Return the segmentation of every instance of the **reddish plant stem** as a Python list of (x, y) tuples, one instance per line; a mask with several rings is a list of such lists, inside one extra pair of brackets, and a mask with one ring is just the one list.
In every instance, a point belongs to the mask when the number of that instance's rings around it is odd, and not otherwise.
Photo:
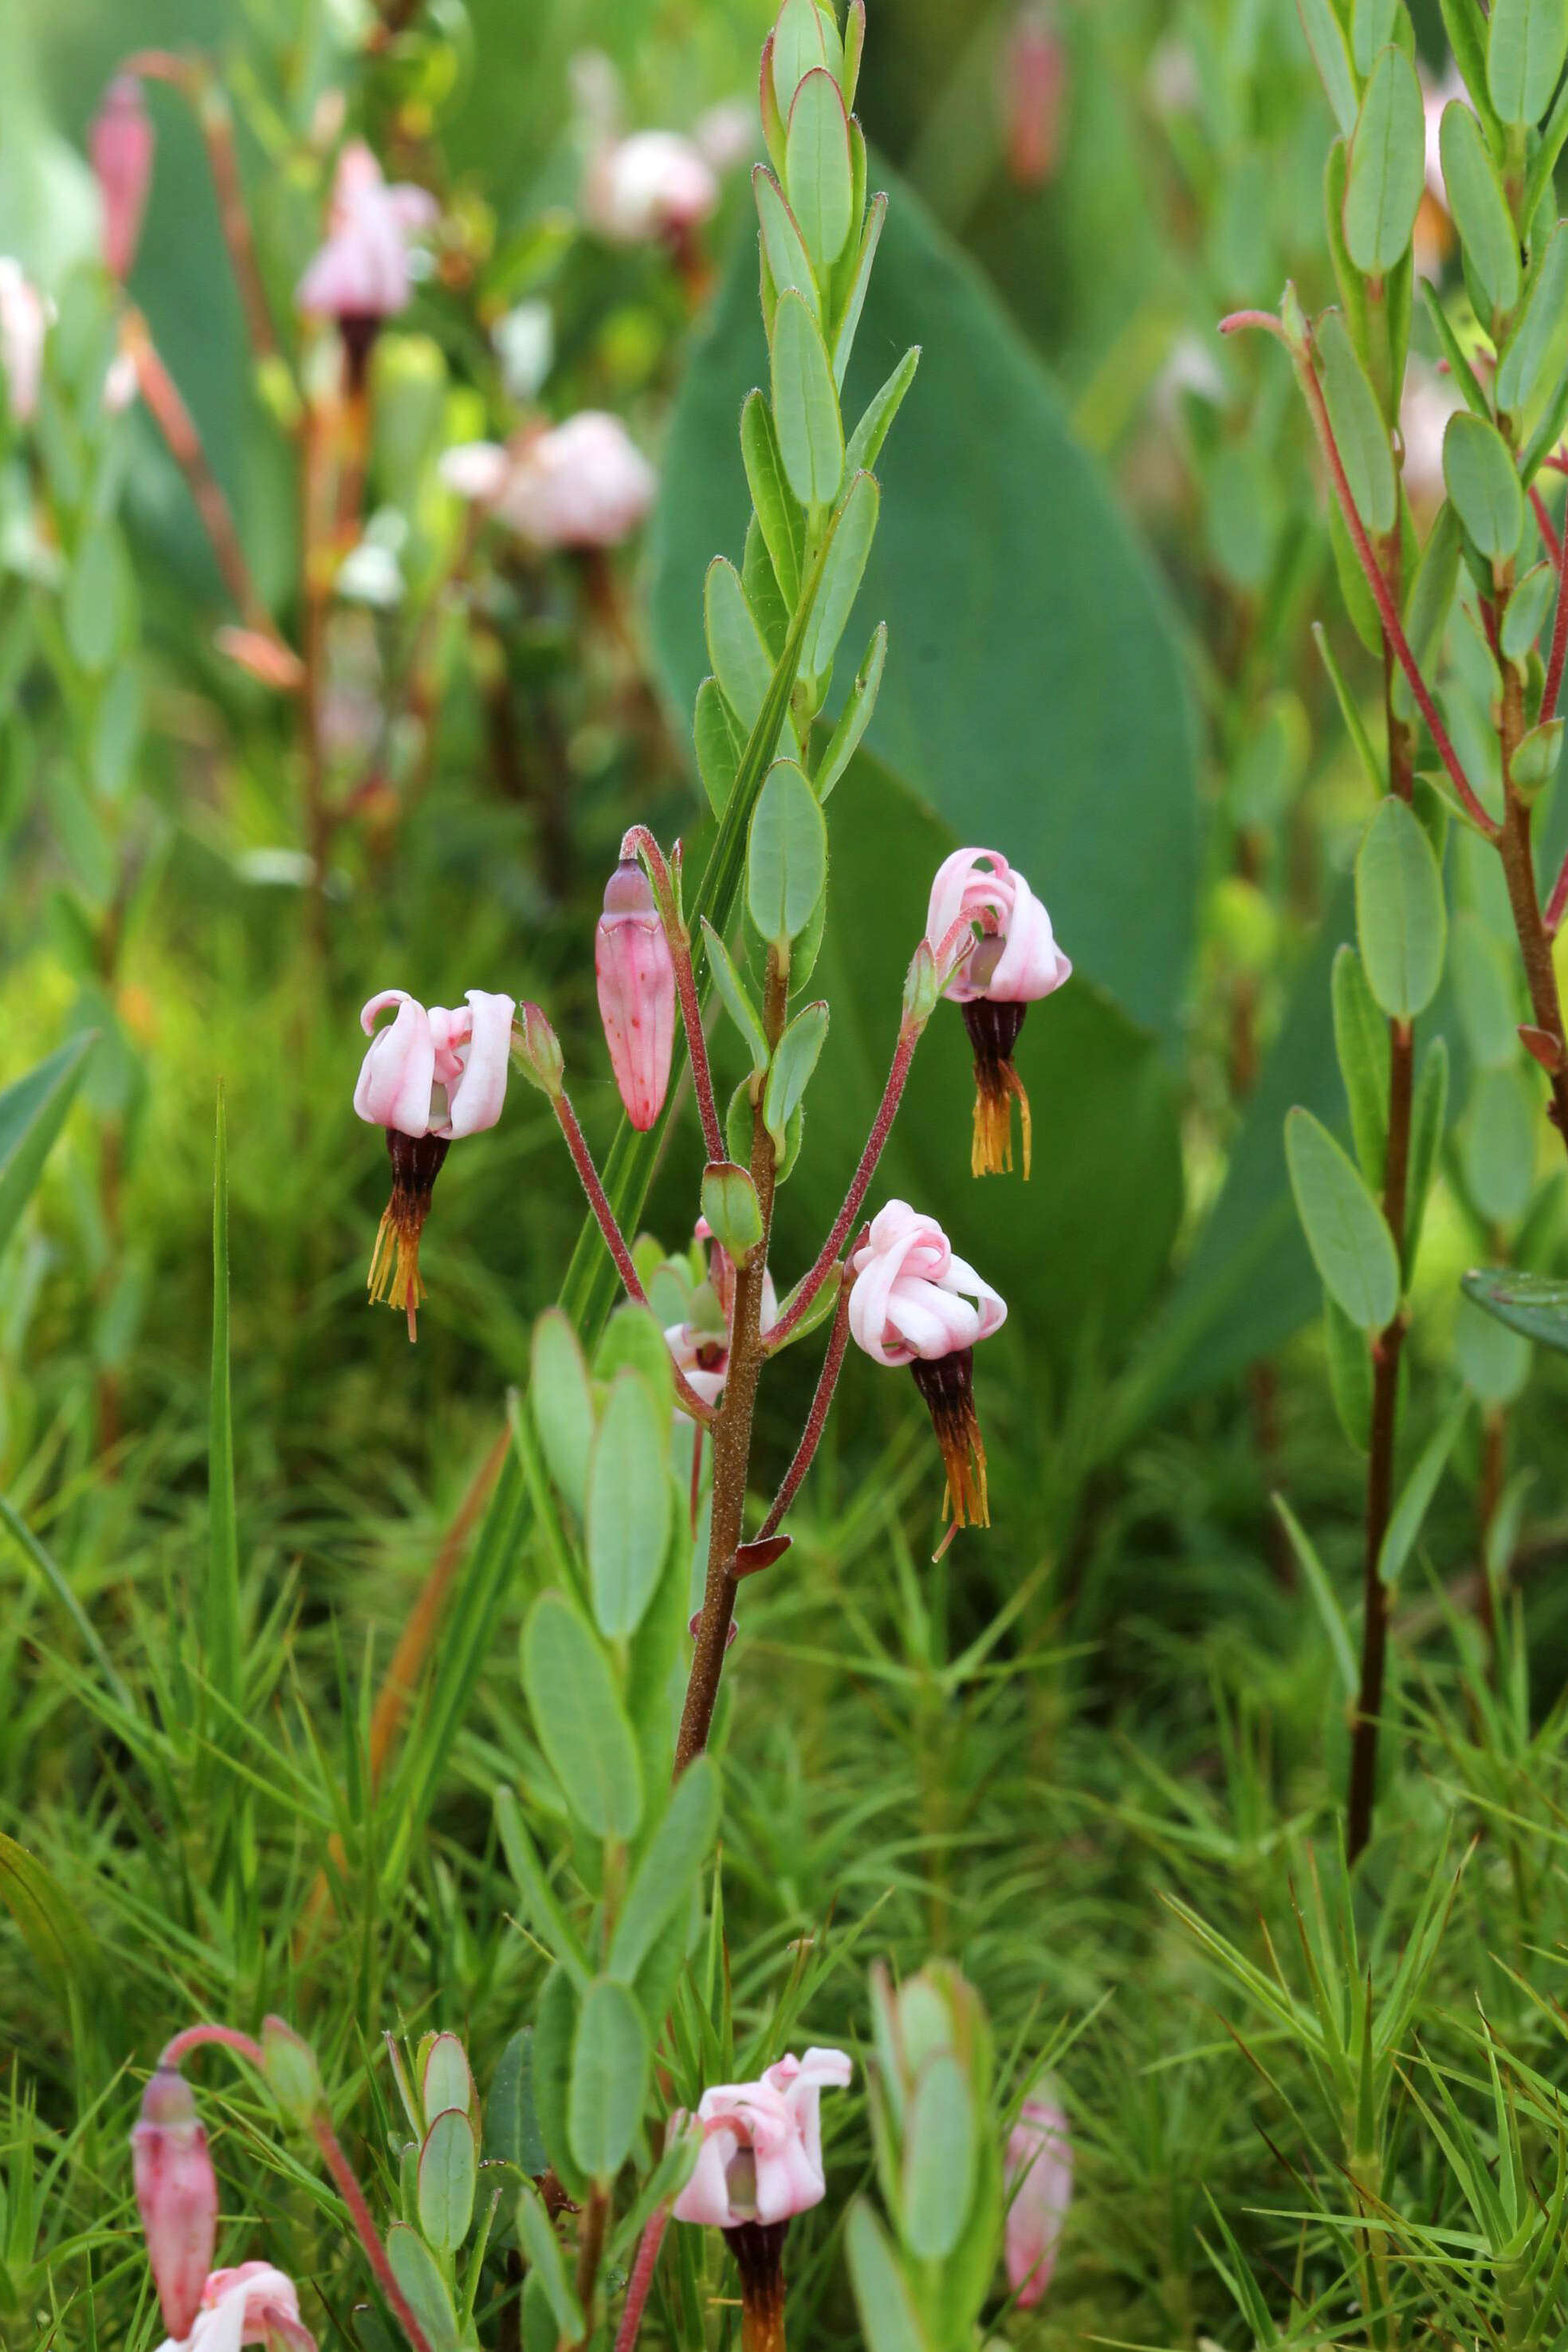
[[(1568, 541), (1558, 544), (1552, 551), (1558, 572), (1558, 583), (1551, 646), (1540, 710), (1542, 724), (1555, 716), (1565, 661), (1568, 657)], [(1538, 502), (1538, 520), (1544, 521), (1544, 502)]]
[(1261, 327), (1284, 344), (1293, 362), (1341, 510), (1395, 657), (1404, 671), (1436, 747), (1468, 815), (1485, 838), (1496, 842), (1500, 830), (1471, 787), (1406, 636), (1395, 598), (1379, 566), (1370, 540), (1356, 509), (1328, 415), (1326, 402), (1307, 349), (1294, 344), (1279, 320), (1265, 311), (1239, 311), (1221, 321), (1220, 331), (1228, 334), (1246, 327)]
[(1505, 672), (1501, 730), (1504, 790), (1504, 823), (1499, 845), (1536, 1025), (1547, 1034), (1557, 1046), (1557, 1067), (1549, 1074), (1554, 1122), (1568, 1150), (1568, 1046), (1552, 946), (1555, 908), (1560, 920), (1563, 881), (1561, 876), (1543, 918), (1537, 894), (1531, 836), (1531, 808), (1512, 782), (1512, 760), (1524, 730), (1521, 689), (1517, 673), (1511, 665)]
[(1563, 556), (1563, 545), (1552, 522), (1544, 500), (1538, 488), (1532, 484), (1528, 493), (1538, 527), (1550, 559), (1554, 565), (1561, 566)]
[(768, 1514), (752, 1540), (764, 1540), (778, 1530), (809, 1469), (825, 1429), (848, 1344), (850, 1299), (854, 1276), (846, 1264), (825, 1354), (804, 1430), (797, 1450)]
[(674, 961), (679, 1000), (707, 1158), (710, 1162), (726, 1160), (727, 1153), (717, 1109), (693, 962), (690, 937), (680, 914), (670, 870), (656, 839), (644, 825), (629, 828), (622, 842), (622, 860), (640, 856), (648, 874)]
[(231, 262), (251, 344), (259, 358), (277, 358), (278, 346), (255, 251), (228, 106), (205, 61), (156, 49), (138, 52), (126, 59), (122, 70), (144, 79), (160, 80), (177, 89), (194, 110), (204, 143), (216, 198), (220, 227)]
[(613, 2352), (633, 2352), (669, 2219), (669, 2206), (658, 2207), (642, 2233), (628, 2282), (622, 2315), (614, 2340)]
[(846, 1197), (815, 1263), (796, 1288), (767, 1337), (769, 1354), (782, 1346), (803, 1318), (835, 1263), (863, 1202), (896, 1114), (924, 1024), (903, 1025), (883, 1095)]
[(259, 2070), (263, 2063), (263, 2053), (258, 2042), (236, 2030), (214, 2023), (202, 2022), (183, 2030), (166, 2043), (161, 2054), (159, 2063), (162, 2068), (179, 2068), (187, 2055), (204, 2046), (221, 2046), (243, 2057)]
[(344, 2200), (377, 2283), (414, 2352), (433, 2352), (428, 2338), (397, 2280), (357, 2178), (325, 2112), (319, 2110), (312, 2119), (311, 2130), (328, 2168)]
[[(564, 1091), (551, 1098), (558, 1120), (591, 1206), (629, 1297), (635, 1305), (647, 1306), (647, 1297), (601, 1182), (574, 1111)], [(714, 1423), (715, 1411), (695, 1392), (678, 1366), (672, 1364), (676, 1391), (683, 1410), (702, 1424)]]

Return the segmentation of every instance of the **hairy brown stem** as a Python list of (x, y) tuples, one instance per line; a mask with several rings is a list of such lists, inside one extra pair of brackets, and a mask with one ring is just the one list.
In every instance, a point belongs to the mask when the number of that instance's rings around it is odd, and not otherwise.
[(592, 2338), (594, 2294), (602, 2256), (610, 2207), (609, 2196), (602, 2188), (594, 2187), (580, 2219), (576, 2283), (579, 2300), (585, 2316), (585, 2333), (580, 2343), (584, 2348)]
[[(757, 1392), (764, 1354), (760, 1331), (760, 1314), (775, 1188), (776, 1153), (758, 1102), (754, 1112), (750, 1172), (761, 1213), (762, 1239), (744, 1266), (737, 1268), (726, 1383), (715, 1419), (712, 1517), (705, 1593), (675, 1751), (675, 1778), (706, 1748), (734, 1610), (735, 1584), (730, 1567), (742, 1538)], [(788, 990), (787, 967), (770, 949), (763, 1023), (770, 1048), (776, 1045), (786, 1025)]]
[(643, 2229), (629, 2277), (622, 2313), (614, 2341), (613, 2352), (633, 2352), (670, 2215), (670, 2208), (664, 2204), (656, 2210)]

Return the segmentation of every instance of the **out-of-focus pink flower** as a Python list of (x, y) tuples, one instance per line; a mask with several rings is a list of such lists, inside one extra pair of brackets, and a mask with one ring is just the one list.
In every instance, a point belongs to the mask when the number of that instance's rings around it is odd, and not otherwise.
[(853, 2068), (847, 2053), (810, 2047), (800, 2060), (789, 2055), (767, 2069), (758, 2082), (711, 2088), (701, 2098), (695, 2124), (705, 2135), (695, 2172), (673, 2206), (676, 2220), (728, 2230), (749, 2222), (778, 2223), (815, 2206), (825, 2195), (819, 2106), (821, 2088), (847, 2086)]
[(642, 524), (657, 489), (657, 477), (618, 418), (606, 412), (582, 411), (553, 428), (525, 435), (509, 448), (482, 442), (448, 448), (438, 464), (442, 478), (455, 493), (490, 507), (500, 520), (535, 545), (546, 549), (596, 549), (618, 545)]
[(137, 396), (139, 383), (134, 355), (130, 350), (120, 349), (111, 359), (106, 371), (101, 396), (104, 414), (110, 417), (120, 416), (131, 404)]
[(326, 239), (300, 280), (296, 299), (303, 312), (334, 319), (341, 327), (368, 340), (381, 321), (403, 310), (411, 296), (409, 249), (413, 236), (434, 223), (440, 208), (429, 192), (411, 184), (388, 184), (373, 154), (362, 142), (353, 142), (344, 148), (337, 167)]
[[(392, 1192), (378, 1230), (367, 1283), (372, 1304), (382, 1299), (407, 1316), (411, 1341), (416, 1337), (416, 1312), (424, 1294), (419, 1269), (419, 1244), (434, 1183), (452, 1139), (491, 1129), (499, 1118), (505, 1096), (515, 1002), (507, 995), (470, 990), (464, 1009), (426, 1008), (403, 991), (389, 989), (367, 1001), (361, 1022), (371, 1040), (354, 1092), (354, 1109), (365, 1122), (385, 1128), (393, 1172)], [(378, 1031), (381, 1014), (396, 1006), (391, 1025)]]
[(756, 105), (750, 98), (737, 97), (717, 102), (704, 112), (693, 127), (693, 141), (714, 173), (721, 175), (755, 157), (759, 143)]
[(186, 2337), (196, 2321), (214, 2249), (219, 2204), (218, 2187), (206, 2140), (189, 2085), (175, 2067), (160, 2067), (150, 2078), (131, 2139), (136, 2198), (164, 2323), (174, 2339)]
[(583, 189), (583, 214), (590, 226), (609, 242), (625, 245), (685, 238), (713, 213), (718, 199), (718, 184), (713, 169), (697, 145), (679, 133), (648, 129), (601, 146), (591, 163)]
[(128, 277), (138, 249), (153, 167), (156, 136), (144, 103), (141, 81), (135, 75), (122, 74), (112, 79), (89, 132), (89, 156), (102, 203), (102, 257), (112, 278), (122, 283)]
[(1417, 358), (1410, 360), (1407, 367), (1399, 414), (1404, 482), (1417, 516), (1429, 515), (1447, 495), (1442, 463), (1443, 441), (1449, 418), (1466, 404), (1451, 374), (1440, 373)]
[(599, 1006), (618, 1089), (632, 1127), (645, 1132), (657, 1119), (667, 1092), (673, 1051), (676, 988), (673, 955), (649, 881), (635, 857), (620, 862), (607, 886), (595, 936), (595, 969)]
[(1053, 9), (1028, 5), (1018, 13), (1004, 42), (1002, 98), (1008, 171), (1017, 187), (1030, 191), (1047, 184), (1055, 174), (1061, 153), (1062, 119), (1068, 83), (1068, 54)]
[(242, 2347), (262, 2347), (266, 2352), (317, 2352), (316, 2338), (301, 2321), (297, 2288), (287, 2275), (267, 2263), (253, 2262), (213, 2273), (204, 2283), (199, 2315), (188, 2336), (167, 2340), (160, 2352), (239, 2352)]
[(885, 1366), (908, 1365), (932, 1417), (947, 1476), (944, 1507), (957, 1527), (989, 1525), (985, 1453), (973, 1402), (973, 1346), (999, 1329), (1008, 1316), (1005, 1303), (968, 1264), (955, 1255), (939, 1223), (895, 1199), (881, 1209), (851, 1262), (853, 1281), (849, 1307), (850, 1334), (865, 1352)]
[(19, 263), (10, 257), (0, 256), (0, 359), (12, 417), (18, 423), (26, 423), (36, 412), (42, 374), (43, 350), (50, 316), (49, 305), (25, 276)]
[(1009, 1171), (1012, 1164), (1011, 1104), (1019, 1104), (1025, 1179), (1030, 1174), (1031, 1125), (1029, 1100), (1011, 1058), (1028, 1003), (1050, 994), (1071, 976), (1071, 963), (1056, 945), (1050, 916), (1021, 874), (998, 852), (970, 846), (955, 851), (939, 867), (930, 894), (926, 937), (938, 961), (952, 950), (952, 934), (958, 924), (970, 926), (976, 934), (961, 944), (944, 992), (962, 1006), (974, 1053), (977, 1085), (971, 1160), (975, 1175)]
[(1009, 2279), (1021, 2307), (1031, 2307), (1044, 2297), (1054, 2270), (1058, 2245), (1072, 2190), (1073, 2160), (1066, 2117), (1048, 2080), (1034, 2085), (1009, 2136), (1005, 2158), (1005, 2180), (1011, 2196), (1006, 2221), (1005, 2255)]

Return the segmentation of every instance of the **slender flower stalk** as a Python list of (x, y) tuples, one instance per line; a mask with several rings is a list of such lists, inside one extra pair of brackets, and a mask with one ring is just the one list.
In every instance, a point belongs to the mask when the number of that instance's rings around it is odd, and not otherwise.
[(614, 2341), (613, 2352), (634, 2352), (644, 2310), (670, 2218), (670, 2206), (662, 2204), (649, 2220), (642, 2234), (629, 2277), (622, 2313)]
[(865, 1199), (899, 1108), (922, 1027), (905, 1024), (901, 1031), (878, 1111), (843, 1202), (815, 1262), (785, 1303), (768, 1339), (768, 1352), (775, 1352), (786, 1343), (810, 1307), (839, 1257)]
[(824, 1432), (849, 1341), (851, 1297), (854, 1277), (852, 1267), (844, 1266), (829, 1340), (804, 1430), (793, 1458), (767, 1516), (752, 1541), (758, 1544), (775, 1535), (808, 1472)]
[(314, 2116), (310, 2128), (323, 2159), (347, 2205), (353, 2225), (379, 2286), (413, 2352), (432, 2352), (431, 2342), (399, 2283), (358, 2179), (324, 2109)]

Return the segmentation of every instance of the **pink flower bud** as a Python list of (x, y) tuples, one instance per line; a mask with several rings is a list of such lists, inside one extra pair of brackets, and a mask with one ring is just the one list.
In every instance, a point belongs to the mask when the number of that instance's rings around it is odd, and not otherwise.
[(164, 2323), (173, 2339), (184, 2340), (195, 2324), (214, 2250), (218, 2212), (218, 2188), (205, 2137), (189, 2086), (175, 2068), (159, 2068), (146, 2086), (139, 2121), (131, 2134), (136, 2195)]
[(105, 265), (113, 278), (122, 283), (129, 275), (138, 250), (153, 165), (156, 136), (142, 99), (141, 81), (133, 75), (120, 75), (110, 83), (89, 134), (89, 153), (102, 204), (102, 249)]
[(674, 962), (650, 884), (636, 859), (625, 859), (618, 866), (606, 888), (603, 912), (596, 928), (595, 961), (598, 1000), (617, 1086), (632, 1125), (642, 1132), (653, 1128), (667, 1092), (673, 1050), (675, 1006)]
[(1005, 2162), (1006, 2181), (1012, 2193), (1006, 2221), (1005, 2253), (1009, 2278), (1021, 2307), (1029, 2308), (1042, 2300), (1054, 2270), (1058, 2244), (1072, 2190), (1073, 2163), (1067, 2120), (1048, 2081), (1035, 2084), (1009, 2138)]
[(1061, 157), (1061, 124), (1067, 86), (1068, 64), (1065, 44), (1052, 16), (1040, 7), (1026, 6), (1017, 17), (1005, 45), (1003, 100), (1009, 173), (1017, 186), (1029, 191), (1048, 184), (1054, 175)]
[(52, 313), (51, 307), (26, 278), (18, 262), (9, 256), (0, 256), (0, 390), (16, 424), (26, 424), (36, 412), (42, 379), (44, 346)]

